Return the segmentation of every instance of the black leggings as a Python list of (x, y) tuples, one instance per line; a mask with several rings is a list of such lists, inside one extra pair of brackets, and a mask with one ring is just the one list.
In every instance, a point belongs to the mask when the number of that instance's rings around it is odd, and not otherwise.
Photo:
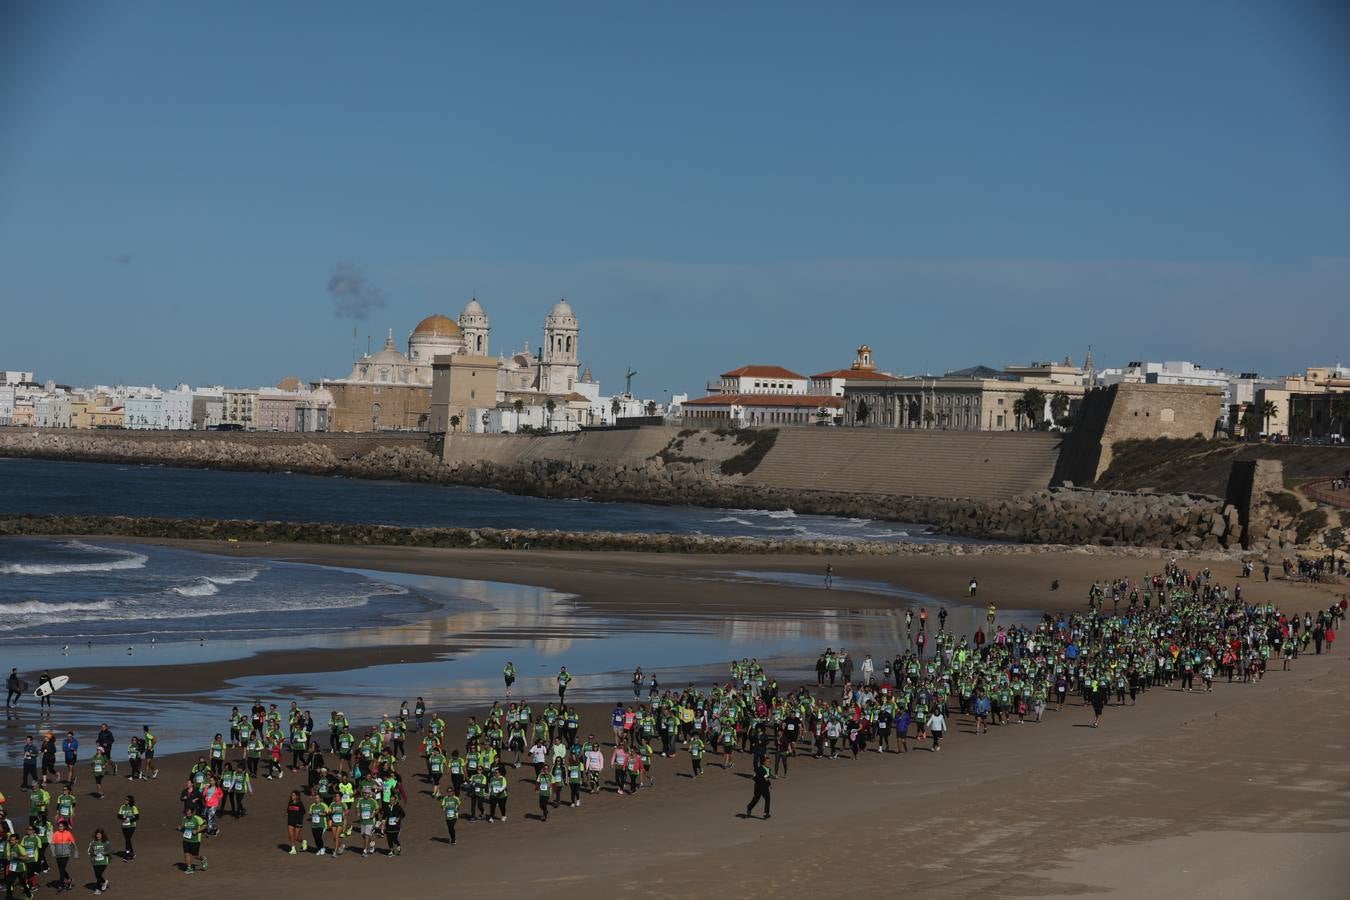
[(447, 819), (446, 822), (449, 839), (452, 845), (456, 843), (456, 819)]
[(324, 827), (312, 827), (311, 830), (316, 851), (324, 849), (324, 834), (326, 830)]
[(99, 888), (102, 889), (106, 884), (105, 872), (107, 867), (106, 865), (93, 865), (93, 871), (95, 880)]
[(135, 827), (124, 827), (121, 829), (124, 840), (126, 855), (134, 855), (134, 848), (132, 840), (136, 829)]
[(57, 856), (56, 859), (60, 881), (63, 886), (71, 882), (68, 872), (69, 857), (63, 856)]

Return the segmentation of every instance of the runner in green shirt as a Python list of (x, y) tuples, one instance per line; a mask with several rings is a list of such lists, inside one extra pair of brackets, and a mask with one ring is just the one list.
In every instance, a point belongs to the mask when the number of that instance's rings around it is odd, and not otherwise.
[(456, 825), (459, 815), (461, 801), (457, 795), (449, 792), (439, 800), (445, 817), (450, 844), (454, 845), (456, 841)]
[(190, 814), (183, 817), (179, 830), (182, 835), (182, 846), (184, 858), (184, 872), (191, 875), (198, 867), (205, 871), (207, 867), (207, 859), (200, 854), (202, 837), (206, 822), (201, 817), (195, 814)]

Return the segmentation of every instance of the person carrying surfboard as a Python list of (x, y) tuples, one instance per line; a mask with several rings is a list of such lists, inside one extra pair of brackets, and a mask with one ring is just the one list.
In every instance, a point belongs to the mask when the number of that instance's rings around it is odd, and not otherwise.
[(7, 679), (7, 700), (6, 704), (7, 708), (17, 706), (22, 696), (23, 692), (27, 690), (27, 685), (18, 674), (17, 667), (13, 667)]
[[(40, 709), (45, 709), (50, 713), (52, 706), (52, 696), (56, 688), (52, 683), (52, 679), (48, 671), (44, 670), (39, 683), (39, 694)], [(43, 691), (43, 688), (50, 688), (50, 690)]]

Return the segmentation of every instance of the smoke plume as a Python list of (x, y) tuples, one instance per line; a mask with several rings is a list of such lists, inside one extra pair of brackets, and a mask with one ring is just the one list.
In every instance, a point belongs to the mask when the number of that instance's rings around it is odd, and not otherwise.
[(359, 268), (349, 263), (340, 263), (335, 265), (327, 285), (327, 290), (334, 304), (334, 316), (341, 318), (366, 319), (372, 309), (386, 307), (386, 300), (381, 290), (369, 282)]

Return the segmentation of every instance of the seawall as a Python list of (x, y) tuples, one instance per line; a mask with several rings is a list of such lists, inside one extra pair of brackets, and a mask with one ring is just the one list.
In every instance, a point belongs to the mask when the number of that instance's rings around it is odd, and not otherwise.
[[(1150, 495), (1051, 488), (1011, 497), (918, 496), (777, 486), (722, 473), (724, 465), (736, 466), (762, 447), (744, 433), (679, 431), (649, 437), (637, 432), (601, 432), (576, 436), (576, 444), (590, 444), (591, 459), (569, 457), (564, 441), (537, 443), (524, 436), (498, 441), (493, 460), (470, 454), (443, 461), (414, 436), (399, 435), (389, 444), (379, 436), (297, 436), (278, 442), (273, 434), (235, 442), (219, 436), (178, 435), (169, 439), (126, 438), (124, 433), (60, 432), (0, 429), (0, 455), (40, 458), (147, 463), (243, 470), (290, 471), (485, 487), (523, 495), (726, 508), (790, 509), (799, 513), (922, 523), (943, 534), (1024, 543), (1163, 547), (1180, 550), (1215, 550), (1241, 542), (1242, 528), (1237, 511), (1215, 497), (1183, 494)], [(605, 444), (629, 442), (628, 462), (605, 459)], [(1267, 539), (1271, 547), (1288, 546), (1294, 535), (1281, 531)], [(352, 437), (375, 442), (359, 453)], [(641, 455), (659, 443), (663, 449), (648, 458)]]

